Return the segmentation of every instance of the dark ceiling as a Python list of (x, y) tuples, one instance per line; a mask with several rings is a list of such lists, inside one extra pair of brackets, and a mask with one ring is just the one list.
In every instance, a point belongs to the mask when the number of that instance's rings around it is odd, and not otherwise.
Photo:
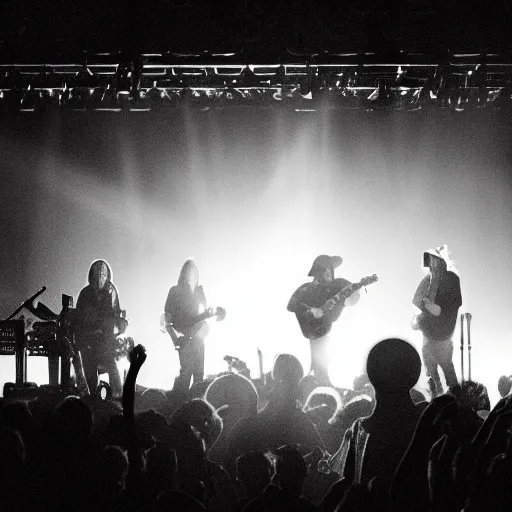
[(0, 57), (3, 63), (24, 62), (75, 61), (84, 53), (155, 53), (206, 54), (235, 53), (247, 63), (288, 61), (291, 57), (307, 58), (353, 52), (364, 53), (372, 52), (388, 56), (398, 53), (425, 53), (436, 57), (452, 53), (496, 53), (505, 55), (512, 52), (512, 2), (508, 0), (367, 0), (323, 1), (289, 0), (285, 1), (259, 0), (148, 0), (133, 2), (122, 0), (91, 0), (84, 2), (64, 0), (3, 0), (0, 4)]

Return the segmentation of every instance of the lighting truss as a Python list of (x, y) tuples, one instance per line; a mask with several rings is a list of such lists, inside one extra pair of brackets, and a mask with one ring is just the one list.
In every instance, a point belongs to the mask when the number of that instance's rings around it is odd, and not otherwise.
[(192, 58), (185, 61), (160, 54), (151, 54), (130, 62), (117, 62), (114, 55), (98, 55), (84, 64), (0, 64), (0, 112), (34, 112), (57, 108), (79, 111), (165, 111), (188, 107), (202, 111), (238, 106), (276, 108), (284, 108), (301, 111), (344, 110), (388, 110), (411, 111), (434, 107), (460, 111), (476, 108), (495, 109), (509, 109), (512, 105), (512, 63), (498, 55), (463, 54), (453, 55), (442, 62), (435, 62), (422, 55), (409, 55), (389, 61), (384, 61), (371, 54), (348, 54), (331, 57), (325, 61), (251, 64), (227, 62), (225, 56), (214, 61), (205, 62)]

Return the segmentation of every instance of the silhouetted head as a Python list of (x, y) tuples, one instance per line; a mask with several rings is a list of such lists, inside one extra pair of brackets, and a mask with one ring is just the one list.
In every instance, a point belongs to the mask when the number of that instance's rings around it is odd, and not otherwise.
[(207, 379), (200, 380), (196, 382), (194, 381), (191, 387), (186, 394), (187, 400), (198, 399), (202, 399), (204, 396), (208, 387), (214, 379), (209, 378), (205, 378)]
[(367, 359), (367, 374), (377, 394), (384, 394), (400, 392), (408, 393), (418, 380), (421, 372), (421, 359), (416, 349), (409, 343), (401, 339), (393, 338), (389, 338), (377, 343), (371, 350)]
[(30, 411), (26, 402), (18, 401), (6, 403), (2, 409), (1, 416), (2, 424), (15, 430), (22, 431), (30, 425), (32, 418), (32, 414)]
[(0, 474), (21, 469), (25, 461), (25, 447), (21, 435), (16, 431), (10, 428), (0, 428), (0, 460), (2, 460), (2, 466), (0, 470)]
[(167, 397), (164, 391), (159, 389), (151, 388), (143, 390), (142, 394), (137, 396), (136, 409), (139, 411), (149, 410), (153, 410), (157, 411), (165, 408), (167, 401)]
[(307, 476), (307, 465), (297, 446), (293, 445), (286, 445), (277, 449), (275, 453), (276, 457), (276, 475), (281, 488), (297, 495), (297, 498), (302, 493), (302, 489)]
[(300, 399), (301, 403), (305, 403), (310, 395), (314, 390), (320, 386), (320, 385), (313, 375), (308, 374), (301, 379), (299, 384), (300, 394)]
[(252, 451), (238, 457), (236, 461), (236, 477), (249, 497), (258, 496), (270, 483), (274, 473), (274, 467), (271, 458), (265, 453), (256, 451)]
[(193, 399), (183, 404), (175, 411), (171, 417), (171, 422), (180, 421), (187, 425), (191, 426), (207, 444), (211, 444), (217, 439), (221, 432), (223, 427), (222, 420), (212, 405), (205, 400), (201, 399)]
[(64, 435), (71, 438), (78, 443), (85, 441), (90, 439), (92, 432), (92, 425), (93, 421), (92, 412), (89, 406), (80, 398), (73, 396), (69, 396), (57, 405), (53, 412), (53, 416), (60, 435)]
[(101, 467), (102, 475), (102, 480), (109, 482), (112, 486), (116, 486), (120, 489), (124, 489), (128, 468), (128, 458), (126, 452), (119, 447), (110, 445), (105, 447), (99, 454), (100, 462), (99, 467)]
[(498, 383), (498, 390), (501, 397), (505, 397), (509, 394), (512, 387), (512, 378), (509, 376), (504, 375), (499, 378)]
[(370, 384), (369, 377), (365, 374), (361, 374), (357, 376), (356, 376), (353, 381), (353, 390), (357, 392), (364, 392), (365, 385)]
[(169, 481), (172, 489), (174, 487), (177, 469), (177, 459), (176, 452), (167, 445), (165, 444), (158, 444), (147, 452), (146, 475), (147, 473), (149, 479), (160, 481), (165, 480)]
[(358, 418), (362, 418), (368, 416), (372, 413), (375, 403), (366, 395), (357, 395), (345, 404), (343, 408), (339, 410), (336, 414), (329, 422), (332, 425), (338, 425), (343, 431), (351, 427)]
[(474, 381), (464, 381), (460, 386), (460, 390), (458, 393), (458, 399), (459, 405), (470, 409), (477, 413), (480, 411), (485, 411), (489, 412), (491, 408), (490, 401), (486, 387), (482, 384)]
[(222, 407), (227, 406), (227, 408), (219, 413), (223, 418), (232, 417), (237, 418), (252, 417), (256, 416), (258, 407), (258, 395), (255, 386), (249, 379), (237, 374), (228, 374), (216, 378), (209, 386), (205, 394), (205, 399), (217, 410)]
[(194, 291), (197, 286), (199, 279), (199, 273), (196, 263), (191, 259), (187, 259), (183, 265), (179, 276), (178, 283), (179, 288), (188, 288)]
[(274, 381), (292, 384), (297, 386), (304, 375), (303, 367), (297, 357), (290, 354), (279, 354), (274, 361), (272, 372), (272, 377)]
[(189, 474), (193, 475), (203, 471), (203, 467), (205, 455), (205, 443), (196, 430), (188, 424), (178, 420), (171, 421), (167, 439), (167, 443), (170, 448), (175, 451), (178, 464), (177, 471), (181, 476)]
[(311, 412), (315, 413), (310, 418), (312, 419), (316, 417), (319, 420), (327, 422), (332, 418), (341, 407), (341, 398), (338, 392), (334, 389), (330, 387), (318, 387), (310, 393), (303, 408), (304, 412)]
[(154, 410), (147, 410), (137, 414), (135, 418), (135, 424), (138, 436), (145, 448), (153, 446), (155, 441), (161, 441), (166, 438), (168, 427), (168, 423), (166, 419), (162, 414), (157, 412)]
[(307, 276), (311, 276), (320, 281), (332, 281), (334, 278), (334, 269), (338, 267), (343, 261), (341, 257), (338, 256), (320, 255), (315, 258), (315, 259), (311, 268)]
[(88, 281), (90, 285), (97, 289), (102, 289), (106, 283), (112, 281), (112, 272), (108, 263), (104, 260), (99, 259), (93, 262), (90, 267), (88, 277)]

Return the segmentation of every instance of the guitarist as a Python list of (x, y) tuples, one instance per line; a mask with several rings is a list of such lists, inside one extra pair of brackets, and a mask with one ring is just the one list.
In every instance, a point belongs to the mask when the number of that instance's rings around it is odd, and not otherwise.
[(78, 297), (74, 314), (73, 329), (75, 335), (76, 347), (80, 352), (83, 360), (83, 367), (88, 386), (91, 394), (95, 394), (98, 384), (98, 369), (102, 368), (107, 371), (113, 396), (120, 396), (122, 390), (120, 377), (116, 362), (116, 336), (123, 333), (127, 327), (127, 322), (120, 307), (118, 292), (112, 280), (112, 272), (107, 262), (103, 260), (96, 260), (91, 264), (88, 276), (88, 285), (82, 289)]
[(422, 331), (424, 340), (422, 350), (423, 360), (432, 394), (436, 396), (443, 393), (443, 389), (438, 371), (438, 365), (443, 371), (448, 388), (459, 385), (452, 359), (453, 353), (453, 346), (452, 337), (458, 316), (458, 311), (462, 303), (460, 281), (449, 258), (447, 246), (444, 245), (424, 253), (423, 266), (429, 268), (429, 272), (420, 282), (412, 301), (413, 305), (421, 312), (413, 318), (412, 325), (413, 329)]
[[(308, 276), (313, 277), (313, 281), (302, 285), (295, 291), (290, 299), (287, 307), (288, 311), (295, 313), (298, 319), (304, 336), (310, 340), (311, 360), (311, 372), (320, 385), (331, 385), (328, 373), (328, 335), (332, 327), (333, 322), (338, 319), (345, 305), (355, 305), (359, 299), (359, 292), (356, 291), (344, 301), (338, 303), (326, 314), (321, 308), (339, 292), (351, 284), (348, 280), (334, 277), (334, 271), (343, 261), (341, 257), (337, 256), (320, 255), (314, 261)], [(300, 320), (308, 317), (320, 321), (315, 323), (315, 328), (313, 329), (310, 322)]]
[(192, 376), (194, 384), (204, 379), (204, 356), (205, 352), (204, 341), (209, 332), (209, 327), (206, 319), (216, 315), (217, 311), (213, 307), (208, 309), (203, 287), (198, 285), (199, 277), (198, 269), (193, 259), (188, 259), (182, 266), (177, 285), (172, 287), (169, 291), (164, 310), (166, 329), (179, 353), (180, 373), (176, 380), (174, 388), (179, 391), (184, 392), (189, 390)]

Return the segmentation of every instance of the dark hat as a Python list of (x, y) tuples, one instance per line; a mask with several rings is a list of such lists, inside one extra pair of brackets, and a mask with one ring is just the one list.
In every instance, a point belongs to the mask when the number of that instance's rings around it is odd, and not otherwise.
[(342, 261), (343, 261), (341, 257), (338, 256), (320, 255), (315, 258), (312, 266), (310, 272), (309, 270), (308, 276), (315, 276), (319, 273), (324, 271), (326, 269), (330, 268), (334, 269), (341, 265)]
[(442, 245), (434, 249), (430, 249), (424, 252), (423, 257), (423, 267), (429, 267), (430, 256), (434, 256), (446, 262), (447, 264), (447, 257), (448, 249), (446, 245)]

